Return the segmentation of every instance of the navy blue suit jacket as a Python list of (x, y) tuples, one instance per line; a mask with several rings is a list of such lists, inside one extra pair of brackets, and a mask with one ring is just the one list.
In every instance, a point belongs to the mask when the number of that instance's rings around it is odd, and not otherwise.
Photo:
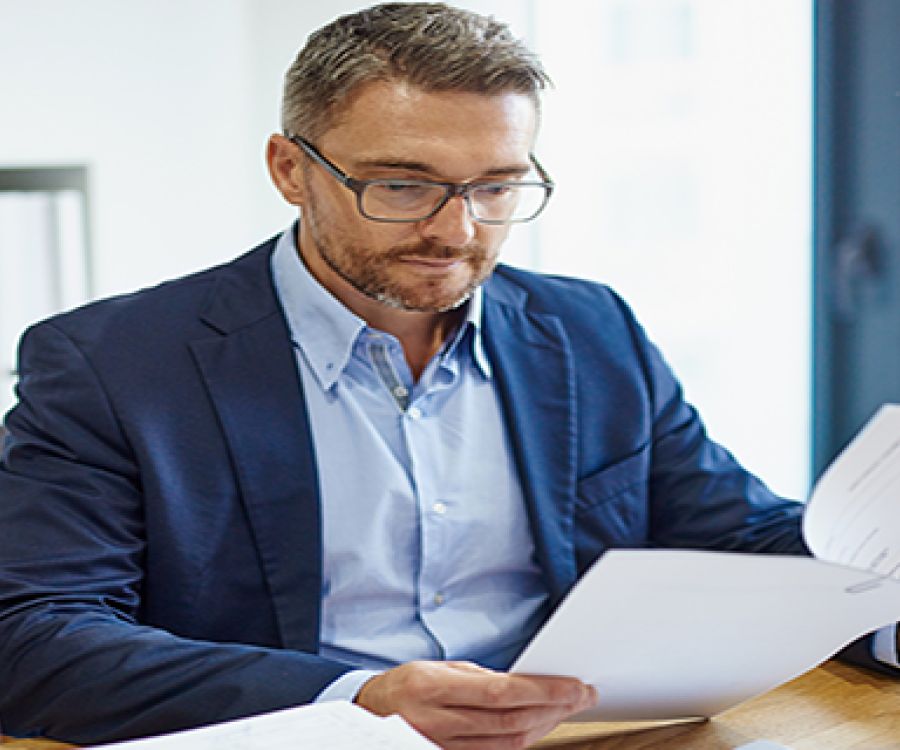
[[(174, 730), (307, 702), (349, 667), (317, 657), (322, 555), (316, 459), (292, 346), (270, 277), (272, 240), (232, 263), (142, 292), (101, 302), (38, 324), (24, 335), (20, 356), (20, 404), (7, 418), (9, 433), (0, 472), (0, 715), (6, 732), (41, 734), (83, 744)], [(485, 284), (484, 336), (498, 384), (541, 567), (554, 605), (598, 556), (611, 547), (669, 547), (801, 553), (800, 506), (775, 497), (708, 437), (668, 368), (619, 298), (602, 285), (499, 268)]]

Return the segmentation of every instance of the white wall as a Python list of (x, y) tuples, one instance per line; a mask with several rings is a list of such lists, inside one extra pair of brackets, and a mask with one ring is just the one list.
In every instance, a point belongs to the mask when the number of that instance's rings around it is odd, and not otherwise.
[[(262, 157), (266, 136), (278, 127), (279, 77), (307, 32), (301, 9), (309, 4), (232, 0), (0, 0), (0, 167), (75, 164), (89, 165), (92, 206), (91, 223), (98, 293), (105, 294), (142, 286), (229, 258), (284, 226), (293, 214), (269, 185)], [(293, 5), (300, 22), (282, 25), (274, 11), (277, 5)], [(279, 51), (268, 40), (277, 37)]]

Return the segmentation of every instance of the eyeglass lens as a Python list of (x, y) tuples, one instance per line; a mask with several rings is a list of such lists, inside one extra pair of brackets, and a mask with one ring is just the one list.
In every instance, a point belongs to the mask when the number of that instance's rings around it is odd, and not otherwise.
[[(400, 181), (376, 181), (367, 184), (361, 196), (361, 208), (366, 215), (374, 219), (419, 220), (431, 215), (447, 196), (447, 190), (442, 185)], [(473, 188), (467, 195), (467, 201), (473, 218), (486, 221), (507, 222), (526, 221), (539, 213), (547, 199), (547, 190), (543, 185), (495, 183)]]

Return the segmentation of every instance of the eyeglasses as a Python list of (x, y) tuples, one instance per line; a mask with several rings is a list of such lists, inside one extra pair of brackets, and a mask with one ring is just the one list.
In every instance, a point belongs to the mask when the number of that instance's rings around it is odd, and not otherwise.
[(289, 138), (342, 184), (356, 194), (358, 209), (365, 218), (379, 222), (407, 223), (423, 221), (437, 214), (452, 197), (460, 196), (464, 198), (472, 219), (485, 224), (500, 225), (527, 222), (537, 217), (547, 204), (554, 186), (552, 180), (534, 156), (530, 154), (530, 159), (542, 181), (506, 181), (500, 182), (452, 183), (399, 179), (360, 180), (350, 177), (322, 155), (308, 141), (296, 136)]

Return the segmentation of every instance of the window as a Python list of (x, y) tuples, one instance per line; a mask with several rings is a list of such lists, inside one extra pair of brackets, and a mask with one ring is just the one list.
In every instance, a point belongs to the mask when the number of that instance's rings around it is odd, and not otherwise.
[(556, 86), (546, 96), (538, 155), (558, 184), (549, 208), (532, 229), (516, 230), (507, 259), (522, 265), (604, 281), (623, 294), (682, 379), (688, 399), (698, 406), (713, 437), (731, 449), (742, 462), (780, 493), (802, 499), (809, 490), (810, 442), (811, 300), (812, 0), (569, 0), (562, 9), (556, 0), (531, 0), (529, 19), (506, 15), (508, 3), (492, 3), (488, 11), (509, 19), (540, 53)]

